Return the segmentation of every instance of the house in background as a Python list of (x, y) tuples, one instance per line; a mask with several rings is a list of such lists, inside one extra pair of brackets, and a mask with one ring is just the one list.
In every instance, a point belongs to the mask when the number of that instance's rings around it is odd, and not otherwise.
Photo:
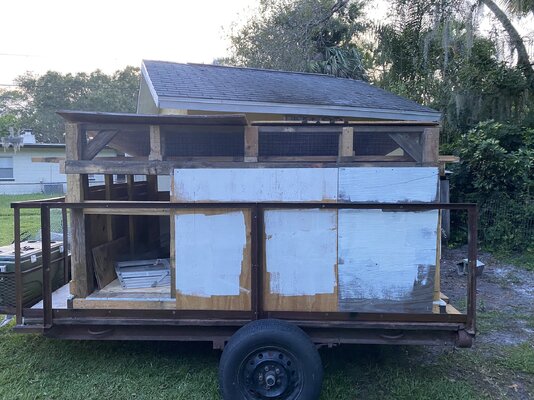
[[(31, 131), (27, 130), (21, 135), (22, 141), (20, 148), (15, 149), (4, 141), (4, 146), (0, 145), (0, 195), (31, 194), (35, 193), (54, 194), (64, 194), (66, 189), (66, 175), (60, 172), (60, 161), (65, 159), (65, 144), (37, 143)], [(102, 156), (115, 156), (116, 152), (110, 149), (102, 151)], [(104, 181), (102, 176), (92, 176), (92, 181)]]
[(137, 112), (141, 114), (178, 114), (185, 115), (233, 113), (245, 113), (249, 122), (259, 121), (316, 119), (321, 120), (382, 120), (439, 122), (441, 114), (436, 111), (362, 81), (317, 74), (198, 64), (186, 64), (158, 61), (145, 60), (140, 68), (142, 72)]

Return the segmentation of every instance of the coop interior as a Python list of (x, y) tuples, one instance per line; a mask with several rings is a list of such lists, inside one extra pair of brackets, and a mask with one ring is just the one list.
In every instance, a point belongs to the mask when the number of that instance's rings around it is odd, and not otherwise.
[[(261, 301), (264, 311), (424, 313), (459, 313), (440, 291), (440, 258), (442, 215), (438, 210), (420, 211), (307, 207), (279, 208), (276, 203), (431, 203), (440, 201), (440, 178), (444, 173), (437, 156), (437, 128), (431, 124), (352, 122), (320, 124), (260, 123), (250, 126), (244, 118), (161, 119), (153, 122), (102, 122), (77, 115), (65, 116), (69, 122), (66, 136), (74, 143), (85, 142), (76, 152), (68, 152), (64, 168), (69, 177), (68, 202), (83, 202), (92, 206), (71, 214), (74, 233), (72, 247), (72, 278), (66, 307), (101, 309), (246, 310), (252, 308), (253, 262), (261, 267)], [(257, 217), (252, 208), (238, 204), (263, 202), (276, 205), (261, 211), (261, 225), (254, 225)], [(170, 208), (174, 204), (221, 203), (220, 207)], [(111, 159), (98, 157), (98, 152), (105, 146), (115, 149), (119, 155)], [(128, 204), (148, 202), (158, 202), (158, 208), (128, 208)], [(105, 208), (108, 201), (124, 201), (124, 209)], [(89, 182), (97, 174), (104, 176), (104, 184), (93, 186)]]

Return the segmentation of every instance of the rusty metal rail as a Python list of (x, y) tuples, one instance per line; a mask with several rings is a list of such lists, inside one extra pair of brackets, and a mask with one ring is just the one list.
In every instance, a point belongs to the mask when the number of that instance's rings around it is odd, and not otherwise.
[[(426, 343), (432, 343), (451, 336), (450, 331), (454, 331), (459, 344), (470, 342), (475, 333), (476, 295), (477, 223), (477, 205), (469, 203), (448, 204), (440, 203), (228, 203), (172, 203), (165, 201), (121, 202), (117, 201), (72, 203), (54, 199), (54, 201), (32, 201), (12, 203), (14, 218), (16, 277), (16, 326), (23, 331), (26, 317), (29, 321), (42, 320), (35, 330), (59, 337), (96, 338), (90, 334), (81, 334), (80, 326), (115, 326), (113, 338), (128, 338), (127, 326), (136, 326), (129, 339), (150, 337), (154, 339), (152, 332), (158, 326), (162, 340), (170, 340), (173, 331), (177, 340), (184, 336), (194, 341), (212, 335), (214, 343), (227, 335), (228, 325), (239, 327), (252, 320), (262, 318), (277, 318), (295, 321), (321, 342), (328, 343), (372, 343), (373, 333), (377, 343)], [(265, 311), (262, 304), (262, 242), (261, 237), (264, 211), (268, 209), (374, 209), (408, 211), (447, 210), (462, 210), (468, 213), (468, 259), (467, 314), (368, 313), (348, 312), (307, 312)], [(50, 270), (50, 209), (61, 209), (65, 216), (68, 209), (97, 209), (111, 209), (124, 214), (127, 210), (141, 209), (244, 208), (251, 208), (252, 222), (251, 294), (252, 306), (250, 311), (170, 310), (103, 310), (53, 309)], [(20, 210), (40, 208), (43, 246), (43, 310), (23, 309), (22, 300), (22, 277), (20, 261)], [(397, 340), (383, 332), (401, 329), (406, 335), (405, 340)], [(64, 233), (64, 247), (68, 249), (67, 236)], [(210, 333), (221, 326), (222, 333)], [(101, 332), (108, 332), (107, 328)]]

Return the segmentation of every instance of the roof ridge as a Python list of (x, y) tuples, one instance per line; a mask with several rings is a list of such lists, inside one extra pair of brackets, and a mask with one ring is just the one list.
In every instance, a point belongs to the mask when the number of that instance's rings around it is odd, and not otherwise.
[(197, 66), (219, 68), (249, 70), (253, 71), (270, 72), (288, 74), (292, 74), (307, 75), (324, 77), (334, 79), (338, 79), (354, 81), (363, 83), (370, 84), (370, 83), (360, 79), (347, 78), (326, 74), (309, 72), (280, 70), (255, 67), (236, 66), (230, 65), (223, 65), (203, 63), (184, 63), (168, 61), (156, 60), (142, 60), (143, 64), (145, 61), (179, 65), (184, 65)]

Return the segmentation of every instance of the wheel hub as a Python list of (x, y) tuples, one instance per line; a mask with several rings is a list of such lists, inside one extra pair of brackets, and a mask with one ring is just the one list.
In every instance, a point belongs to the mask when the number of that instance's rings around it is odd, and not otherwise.
[(288, 399), (297, 390), (301, 378), (297, 366), (295, 359), (288, 353), (282, 350), (275, 349), (271, 350), (259, 350), (249, 355), (244, 362), (242, 370), (243, 388), (253, 399)]

